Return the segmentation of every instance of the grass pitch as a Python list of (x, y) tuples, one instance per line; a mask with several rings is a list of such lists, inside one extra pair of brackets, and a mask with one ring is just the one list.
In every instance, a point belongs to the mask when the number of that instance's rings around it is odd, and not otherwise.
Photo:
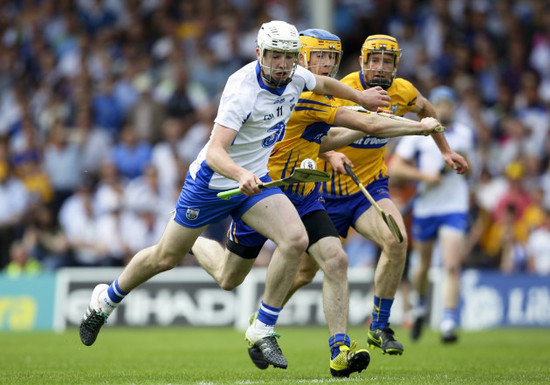
[[(282, 335), (280, 345), (289, 362), (288, 370), (275, 369), (259, 370), (249, 360), (243, 333), (229, 328), (148, 328), (138, 329), (105, 327), (93, 347), (81, 345), (76, 328), (63, 333), (26, 333), (0, 334), (0, 384), (198, 384), (202, 385), (233, 384), (314, 384), (337, 383), (411, 384), (550, 384), (550, 331), (546, 329), (505, 329), (476, 332), (462, 332), (458, 343), (452, 346), (442, 345), (436, 332), (428, 330), (419, 342), (412, 343), (404, 330), (396, 328), (396, 336), (405, 346), (404, 356), (387, 356), (376, 350), (371, 350), (371, 363), (366, 370), (347, 379), (333, 379), (329, 373), (328, 331), (324, 328), (295, 328), (281, 327), (276, 330)], [(358, 341), (360, 347), (366, 347), (366, 331), (362, 328), (350, 328), (350, 337)]]

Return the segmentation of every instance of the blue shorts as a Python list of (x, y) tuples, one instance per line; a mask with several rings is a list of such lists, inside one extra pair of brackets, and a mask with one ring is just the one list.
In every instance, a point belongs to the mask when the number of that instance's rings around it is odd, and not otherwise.
[[(230, 216), (237, 221), (248, 210), (259, 201), (271, 195), (284, 193), (278, 187), (263, 189), (261, 192), (250, 197), (241, 194), (233, 196), (228, 200), (224, 200), (217, 197), (220, 190), (214, 190), (209, 188), (206, 184), (192, 178), (188, 172), (184, 186), (181, 192), (176, 205), (176, 214), (174, 220), (183, 226), (191, 228), (199, 228), (212, 223), (218, 222)], [(261, 178), (264, 183), (272, 180), (268, 174)]]
[[(241, 220), (234, 219), (231, 223), (229, 228), (228, 235), (229, 240), (243, 247), (257, 247), (261, 246), (266, 242), (267, 238), (257, 232), (247, 225)], [(295, 206), (301, 218), (314, 211), (325, 210), (320, 194), (317, 192), (313, 192), (304, 197), (288, 194), (287, 196)]]
[[(359, 192), (354, 194), (346, 196), (333, 196), (323, 195), (326, 209), (330, 217), (337, 229), (340, 236), (346, 239), (350, 226), (355, 228), (355, 224), (359, 217), (372, 206), (362, 192)], [(390, 198), (388, 183), (388, 176), (374, 181), (365, 187), (376, 202), (384, 198)]]
[(447, 226), (458, 230), (463, 233), (466, 233), (468, 228), (468, 219), (466, 213), (454, 213), (450, 214), (438, 215), (420, 218), (413, 216), (411, 233), (414, 239), (421, 241), (425, 241), (434, 239), (437, 237), (437, 233), (440, 228)]

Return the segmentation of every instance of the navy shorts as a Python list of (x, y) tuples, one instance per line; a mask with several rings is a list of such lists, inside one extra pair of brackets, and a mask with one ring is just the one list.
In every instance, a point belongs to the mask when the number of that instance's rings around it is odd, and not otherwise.
[[(372, 206), (362, 192), (360, 192), (346, 196), (331, 196), (323, 195), (326, 209), (338, 232), (341, 237), (346, 238), (350, 227), (355, 227), (355, 224), (359, 217)], [(376, 202), (384, 198), (390, 198), (388, 183), (388, 176), (374, 181), (365, 187)]]

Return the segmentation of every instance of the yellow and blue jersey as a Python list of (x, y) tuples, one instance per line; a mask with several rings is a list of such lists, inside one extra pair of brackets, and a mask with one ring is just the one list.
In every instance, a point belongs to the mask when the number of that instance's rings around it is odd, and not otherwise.
[[(387, 168), (385, 162), (385, 155), (388, 138), (376, 137), (368, 135), (336, 151), (346, 154), (354, 165), (354, 171), (363, 184), (367, 185), (378, 179), (386, 177)], [(414, 86), (407, 80), (397, 77), (387, 91), (391, 99), (391, 112), (396, 115), (402, 116), (409, 112), (416, 106), (417, 92)], [(319, 158), (317, 168), (332, 173), (332, 179), (328, 182), (321, 183), (321, 191), (324, 195), (335, 196), (346, 196), (360, 192), (358, 187), (349, 176), (335, 173), (329, 163)], [(341, 81), (353, 88), (362, 91), (368, 89), (359, 70), (344, 77)], [(356, 105), (355, 103), (342, 99), (336, 99), (340, 106)]]
[[(303, 92), (300, 97), (288, 122), (283, 140), (276, 143), (270, 156), (268, 166), (271, 178), (275, 180), (289, 176), (295, 168), (300, 167), (301, 162), (307, 158), (316, 160), (321, 142), (334, 122), (335, 116), (339, 105), (333, 97), (325, 95), (319, 95), (312, 92)], [(287, 186), (281, 188), (286, 193), (306, 196), (317, 187), (314, 183), (301, 183)]]

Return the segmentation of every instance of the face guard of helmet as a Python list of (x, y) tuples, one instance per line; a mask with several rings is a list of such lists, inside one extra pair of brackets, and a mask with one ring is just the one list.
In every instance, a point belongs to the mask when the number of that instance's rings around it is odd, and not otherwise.
[(269, 86), (277, 88), (286, 86), (291, 81), (297, 65), (300, 47), (300, 41), (298, 31), (294, 26), (283, 21), (271, 21), (262, 25), (258, 33), (257, 39), (257, 43), (259, 55), (259, 62), (263, 78)]
[(342, 55), (341, 42), (339, 37), (331, 33), (321, 29), (308, 29), (300, 32), (302, 62), (303, 66), (315, 74), (325, 76), (329, 76), (334, 77), (338, 71)]
[(361, 50), (361, 68), (364, 78), (365, 83), (370, 87), (380, 86), (387, 90), (391, 85), (396, 76), (397, 68), (401, 54), (401, 50), (396, 39), (387, 35), (370, 35), (365, 41)]

